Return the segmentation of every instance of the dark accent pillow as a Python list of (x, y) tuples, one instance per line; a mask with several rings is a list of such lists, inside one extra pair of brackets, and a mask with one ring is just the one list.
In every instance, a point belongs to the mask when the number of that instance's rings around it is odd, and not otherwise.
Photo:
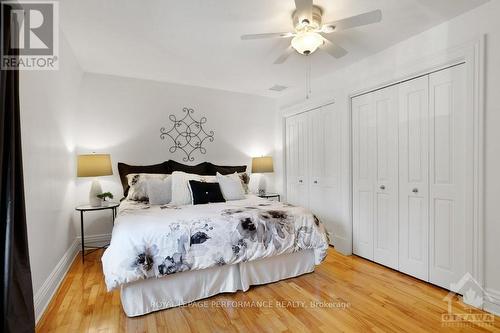
[(241, 173), (246, 171), (247, 167), (246, 165), (242, 166), (221, 166), (210, 163), (209, 162), (209, 167), (210, 175), (214, 175), (218, 172), (223, 175), (232, 174), (236, 172)]
[(220, 202), (224, 202), (226, 201), (223, 196), (220, 188), (219, 183), (199, 182), (201, 181), (190, 180), (189, 183), (193, 199), (193, 205), (212, 203)]
[(177, 162), (173, 160), (169, 160), (166, 162), (170, 171), (172, 171), (168, 173), (172, 173), (174, 171), (180, 171), (193, 174), (204, 175), (215, 175), (215, 173), (210, 173), (209, 167), (210, 163), (206, 162), (201, 163), (196, 165), (187, 165)]
[(124, 196), (127, 197), (129, 188), (127, 178), (126, 176), (129, 174), (136, 173), (163, 174), (171, 174), (168, 168), (167, 162), (163, 162), (159, 164), (142, 166), (130, 165), (124, 163), (118, 162), (118, 170), (124, 193)]

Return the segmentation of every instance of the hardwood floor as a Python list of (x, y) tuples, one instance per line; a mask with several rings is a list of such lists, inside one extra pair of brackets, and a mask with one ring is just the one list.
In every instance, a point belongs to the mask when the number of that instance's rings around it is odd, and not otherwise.
[[(460, 331), (475, 332), (500, 331), (500, 317), (494, 317), (493, 323), (479, 323), (467, 322), (448, 327), (443, 326), (442, 315), (447, 313), (447, 302), (443, 301), (447, 291), (355, 256), (347, 257), (337, 253), (332, 247), (326, 260), (313, 273), (268, 285), (252, 287), (249, 291), (223, 294), (187, 306), (170, 309), (135, 318), (127, 318), (121, 307), (119, 291), (106, 292), (100, 261), (102, 250), (90, 254), (83, 265), (79, 255), (74, 261), (67, 276), (37, 326), (37, 332), (214, 332), (233, 331), (256, 332), (361, 332), (370, 331), (377, 332)], [(485, 314), (481, 311), (467, 309), (456, 296), (453, 300), (453, 313), (464, 313)], [(246, 302), (247, 307), (231, 306), (233, 302)]]

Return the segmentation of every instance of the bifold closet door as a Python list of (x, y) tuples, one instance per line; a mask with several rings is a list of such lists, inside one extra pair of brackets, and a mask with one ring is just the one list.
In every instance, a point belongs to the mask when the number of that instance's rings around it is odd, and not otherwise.
[(429, 170), (429, 161), (428, 157), (429, 149), (429, 112), (428, 75), (398, 85), (399, 115), (399, 270), (423, 280), (428, 281), (429, 215), (429, 190), (428, 186)]
[(472, 200), (466, 198), (472, 187), (472, 113), (468, 112), (467, 96), (466, 67), (462, 64), (445, 69), (352, 99), (353, 207), (353, 253), (450, 290), (465, 273), (467, 256), (466, 229), (472, 217)]
[(389, 87), (374, 92), (353, 98), (352, 103), (353, 130), (353, 252), (356, 254), (390, 267), (398, 268), (398, 222), (397, 218), (398, 194), (398, 166), (397, 99), (394, 87)]
[(332, 230), (335, 219), (339, 218), (339, 208), (341, 203), (340, 192), (341, 142), (341, 125), (340, 112), (336, 111), (334, 104), (330, 104), (307, 113), (309, 118), (310, 147), (309, 166), (309, 209), (324, 223), (328, 230)]
[(374, 209), (374, 261), (395, 269), (398, 268), (398, 159), (398, 120), (396, 87), (389, 87), (376, 91), (373, 95), (374, 110), (375, 114), (376, 138), (375, 143), (376, 163), (373, 167), (375, 168)]
[[(429, 75), (430, 121), (430, 154), (431, 158), (430, 169), (430, 230), (429, 281), (447, 289), (452, 289), (452, 283), (457, 283), (465, 273), (466, 244), (465, 231), (466, 207), (471, 204), (465, 200), (467, 175), (465, 165), (471, 161), (466, 155), (467, 142), (466, 137), (467, 129), (465, 65), (460, 65)], [(467, 121), (472, 124), (473, 119)]]
[(287, 189), (287, 201), (292, 204), (308, 207), (309, 203), (308, 196), (308, 148), (309, 144), (308, 131), (308, 120), (306, 114), (300, 114), (286, 119), (286, 155)]
[(286, 118), (286, 152), (285, 150), (286, 157), (286, 177), (287, 197), (287, 201), (292, 204), (297, 204), (297, 199), (298, 191), (297, 186), (298, 178), (297, 180), (298, 158), (298, 134), (297, 121), (293, 118)]
[(352, 99), (352, 132), (353, 186), (353, 253), (368, 259), (373, 260), (373, 236), (374, 214), (373, 201), (374, 179), (375, 149), (375, 115), (373, 111), (373, 99), (371, 94), (365, 94)]

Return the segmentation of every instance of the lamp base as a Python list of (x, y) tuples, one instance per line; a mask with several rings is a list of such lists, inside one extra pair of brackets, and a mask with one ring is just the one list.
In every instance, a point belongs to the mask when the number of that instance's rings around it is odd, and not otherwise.
[(258, 188), (258, 194), (261, 195), (265, 195), (266, 193), (266, 180), (264, 175), (260, 174)]
[(89, 194), (89, 202), (90, 206), (94, 207), (98, 207), (102, 205), (103, 200), (97, 197), (97, 195), (102, 193), (102, 188), (100, 182), (97, 180), (93, 180), (91, 186)]

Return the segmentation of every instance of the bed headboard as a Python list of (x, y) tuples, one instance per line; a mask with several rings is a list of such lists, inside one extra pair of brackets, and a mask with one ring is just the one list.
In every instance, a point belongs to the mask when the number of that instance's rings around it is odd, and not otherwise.
[(168, 160), (159, 164), (149, 165), (131, 165), (120, 162), (118, 162), (118, 170), (125, 197), (127, 196), (129, 187), (126, 176), (132, 173), (142, 173), (165, 174), (170, 174), (175, 171), (182, 171), (188, 173), (203, 175), (214, 175), (218, 172), (222, 174), (230, 174), (236, 172), (245, 172), (247, 168), (247, 165), (237, 166), (226, 166), (216, 165), (209, 162), (205, 162), (195, 165), (188, 165), (172, 160)]

